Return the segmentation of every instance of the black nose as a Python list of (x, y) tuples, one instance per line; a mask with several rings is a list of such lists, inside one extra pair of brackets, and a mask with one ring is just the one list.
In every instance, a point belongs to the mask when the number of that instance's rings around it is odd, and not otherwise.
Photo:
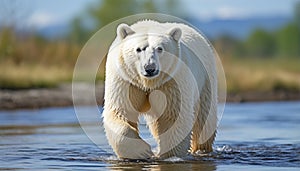
[(150, 77), (156, 75), (158, 73), (157, 66), (155, 63), (152, 63), (144, 65), (145, 74), (143, 75)]

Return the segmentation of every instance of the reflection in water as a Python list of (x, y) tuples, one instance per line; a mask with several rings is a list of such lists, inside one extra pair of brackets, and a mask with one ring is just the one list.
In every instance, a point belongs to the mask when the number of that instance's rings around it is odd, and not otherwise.
[(216, 170), (216, 166), (211, 162), (198, 163), (188, 162), (173, 163), (159, 162), (160, 163), (146, 164), (138, 164), (134, 163), (130, 164), (117, 164), (107, 167), (112, 171), (125, 171), (129, 169), (138, 171), (143, 170), (160, 171), (167, 170), (174, 171), (178, 170), (183, 171), (202, 171), (200, 170), (211, 171)]
[[(103, 130), (96, 121), (86, 120), (86, 124), (94, 131), (93, 135), (98, 137), (102, 140), (100, 148), (91, 142), (84, 133), (79, 125), (72, 108), (56, 108), (37, 110), (0, 111), (0, 170), (15, 169), (34, 169), (38, 170), (47, 168), (57, 170), (61, 169), (96, 170), (102, 169), (117, 170), (214, 170), (225, 168), (228, 170), (238, 170), (248, 168), (254, 168), (255, 170), (264, 169), (295, 170), (300, 167), (300, 109), (299, 102), (278, 102), (276, 103), (260, 103), (228, 104), (222, 119), (216, 143), (214, 152), (212, 153), (195, 157), (190, 156), (185, 159), (174, 158), (163, 161), (121, 161), (116, 158), (106, 140)], [(145, 127), (141, 125), (142, 138), (151, 136)]]

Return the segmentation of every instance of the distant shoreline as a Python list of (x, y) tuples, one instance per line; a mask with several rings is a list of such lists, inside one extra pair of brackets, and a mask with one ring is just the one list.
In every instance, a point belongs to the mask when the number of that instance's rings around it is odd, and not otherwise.
[[(72, 84), (63, 84), (59, 86), (54, 88), (27, 89), (15, 90), (0, 90), (0, 110), (28, 109), (35, 109), (49, 107), (60, 107), (71, 106), (73, 105), (72, 94)], [(280, 90), (275, 92), (253, 92), (231, 93), (227, 94), (227, 102), (252, 102), (275, 101), (291, 101), (300, 100), (300, 92), (289, 92)], [(89, 91), (93, 91), (93, 85), (86, 83), (78, 83), (79, 91), (76, 91), (80, 94), (79, 104), (85, 106), (93, 104), (93, 99), (89, 99), (85, 98), (85, 94)], [(102, 105), (103, 103), (104, 84), (96, 84), (96, 99), (98, 104)]]

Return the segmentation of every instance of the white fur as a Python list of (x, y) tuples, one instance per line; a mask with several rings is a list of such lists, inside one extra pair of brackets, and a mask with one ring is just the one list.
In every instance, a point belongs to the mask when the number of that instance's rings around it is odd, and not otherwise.
[[(155, 21), (147, 20), (149, 21), (141, 21), (131, 26), (124, 24), (120, 25), (117, 30), (117, 37), (111, 46), (107, 57), (106, 70), (104, 118), (104, 126), (108, 140), (113, 149), (120, 158), (132, 158), (136, 159), (145, 158), (149, 158), (153, 156), (149, 145), (139, 137), (137, 126), (139, 116), (144, 113), (150, 130), (157, 142), (159, 151), (158, 149), (157, 157), (165, 158), (175, 156), (181, 157), (186, 155), (189, 149), (193, 152), (199, 150), (210, 151), (214, 139), (217, 120), (216, 112), (217, 98), (217, 80), (214, 54), (212, 48), (202, 35), (189, 26), (179, 23), (159, 23)], [(159, 75), (153, 78), (147, 78), (141, 75), (141, 64), (150, 59), (150, 55), (157, 63), (161, 71)], [(150, 47), (140, 54), (136, 53), (136, 47)], [(164, 53), (159, 53), (154, 50), (157, 46), (163, 46)], [(192, 144), (190, 144), (191, 136), (196, 138), (192, 138)], [(142, 112), (145, 105), (147, 110)], [(170, 75), (161, 74), (164, 72)]]

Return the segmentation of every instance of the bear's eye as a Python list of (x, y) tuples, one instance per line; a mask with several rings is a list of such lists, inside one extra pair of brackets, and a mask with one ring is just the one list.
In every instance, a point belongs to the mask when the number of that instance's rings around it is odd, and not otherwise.
[(140, 53), (142, 51), (141, 48), (137, 48), (136, 51), (138, 53)]
[(156, 49), (158, 53), (161, 53), (163, 50), (163, 48), (161, 47), (157, 47)]

